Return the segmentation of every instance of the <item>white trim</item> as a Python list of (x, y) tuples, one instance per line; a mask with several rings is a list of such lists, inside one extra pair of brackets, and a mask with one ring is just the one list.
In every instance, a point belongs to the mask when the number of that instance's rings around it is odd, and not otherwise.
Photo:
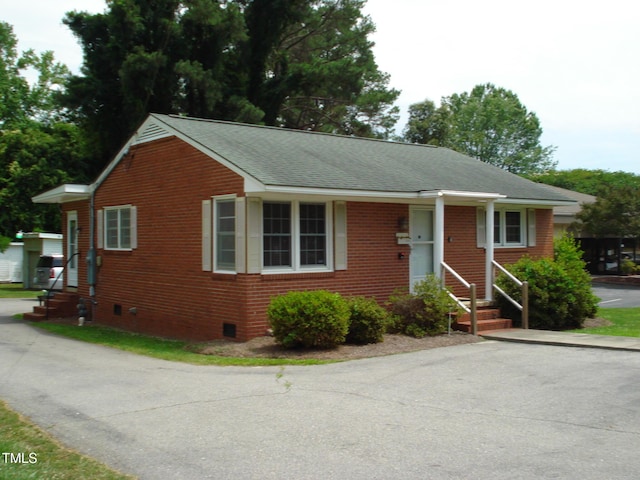
[(212, 271), (212, 257), (213, 253), (212, 248), (212, 200), (202, 200), (201, 216), (202, 214), (201, 223), (201, 229), (202, 233), (201, 240), (202, 252), (201, 250), (202, 262), (202, 271)]
[(485, 219), (485, 269), (485, 300), (493, 300), (493, 265), (495, 244), (494, 243), (494, 214), (495, 210), (493, 201), (489, 201), (486, 206)]
[(46, 203), (57, 204), (89, 199), (91, 192), (91, 186), (82, 184), (64, 184), (42, 193), (31, 198), (32, 202), (40, 204)]
[(444, 260), (444, 240), (445, 236), (444, 229), (445, 202), (443, 197), (438, 197), (436, 200), (434, 219), (435, 226), (434, 233), (434, 264), (433, 268), (436, 276), (440, 276), (441, 269), (440, 265)]
[[(78, 212), (74, 210), (67, 212), (66, 230), (67, 234), (66, 241), (66, 257), (68, 262), (64, 279), (67, 286), (76, 287), (78, 286), (78, 275), (80, 255), (72, 256), (79, 252), (78, 239), (78, 235), (79, 228), (78, 221)], [(70, 230), (72, 220), (75, 222), (75, 232)], [(73, 252), (71, 252), (71, 247), (73, 244)]]
[(348, 227), (347, 204), (343, 201), (333, 202), (334, 206), (334, 266), (335, 270), (346, 270), (348, 265), (348, 244), (347, 231)]

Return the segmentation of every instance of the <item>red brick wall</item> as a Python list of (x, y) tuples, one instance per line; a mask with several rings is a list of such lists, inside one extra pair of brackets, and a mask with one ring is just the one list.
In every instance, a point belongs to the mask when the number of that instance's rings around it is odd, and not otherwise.
[[(264, 334), (267, 327), (266, 309), (272, 296), (295, 290), (327, 289), (348, 296), (358, 295), (375, 298), (379, 303), (384, 303), (395, 289), (408, 286), (409, 280), (408, 247), (397, 245), (395, 236), (399, 217), (408, 217), (408, 205), (347, 202), (348, 270), (326, 273), (259, 275), (243, 276), (251, 295), (247, 304), (247, 326), (238, 330), (245, 339)], [(403, 259), (398, 258), (399, 252), (406, 252), (407, 256)]]
[[(476, 284), (479, 298), (484, 296), (485, 284), (485, 248), (477, 248), (476, 225), (476, 207), (456, 206), (446, 206), (445, 211), (445, 261), (461, 275), (467, 282)], [(553, 211), (549, 209), (536, 209), (536, 247), (508, 248), (494, 247), (494, 259), (501, 264), (515, 263), (522, 256), (528, 254), (533, 257), (553, 256)], [(468, 296), (468, 290), (450, 275), (446, 275), (447, 286), (452, 287), (456, 294), (462, 296)]]
[[(130, 252), (98, 250), (102, 265), (98, 268), (96, 292), (98, 303), (96, 310), (96, 321), (122, 328), (156, 335), (201, 340), (221, 337), (222, 322), (240, 322), (243, 309), (237, 281), (202, 271), (201, 248), (201, 202), (217, 195), (234, 193), (243, 194), (243, 182), (242, 178), (183, 142), (171, 137), (132, 148), (96, 192), (95, 204), (97, 209), (128, 204), (136, 206), (138, 248)], [(116, 304), (120, 306), (121, 314), (115, 313)], [(130, 313), (130, 308), (136, 308), (137, 314)]]

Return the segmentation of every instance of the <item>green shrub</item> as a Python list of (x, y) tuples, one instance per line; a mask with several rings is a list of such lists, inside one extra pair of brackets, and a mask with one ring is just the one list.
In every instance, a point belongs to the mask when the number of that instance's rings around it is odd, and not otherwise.
[(449, 325), (449, 313), (458, 313), (458, 308), (445, 290), (441, 286), (440, 280), (433, 275), (429, 275), (426, 279), (415, 284), (413, 293), (396, 293), (390, 299), (391, 309), (394, 319), (392, 330), (419, 338), (429, 335), (431, 336), (446, 333)]
[(383, 308), (373, 299), (369, 299), (362, 297), (353, 297), (347, 300), (350, 312), (349, 329), (346, 339), (346, 343), (359, 344), (363, 344), (378, 343), (383, 341), (383, 337), (389, 320), (389, 313)]
[[(554, 259), (548, 258), (534, 260), (529, 257), (524, 257), (514, 264), (506, 267), (514, 276), (522, 281), (526, 280), (529, 285), (529, 328), (559, 330), (581, 328), (585, 319), (596, 315), (598, 299), (592, 294), (590, 277), (581, 258), (580, 252), (574, 240), (569, 237), (564, 237), (555, 241), (554, 252)], [(521, 303), (521, 289), (502, 274), (497, 280), (497, 284), (517, 302)], [(521, 321), (521, 313), (507, 300), (502, 295), (498, 295), (498, 303), (505, 316)]]
[(347, 334), (349, 321), (349, 308), (346, 301), (338, 294), (322, 290), (314, 291), (292, 292), (273, 298), (267, 310), (268, 316), (275, 340), (286, 348), (304, 347), (332, 348), (344, 342)]

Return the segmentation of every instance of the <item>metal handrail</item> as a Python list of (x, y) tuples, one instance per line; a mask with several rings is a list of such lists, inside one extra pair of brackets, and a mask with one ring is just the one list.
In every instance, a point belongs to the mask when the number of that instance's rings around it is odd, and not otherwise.
[(495, 283), (496, 278), (495, 269), (492, 274), (492, 288), (502, 295), (519, 310), (522, 312), (522, 329), (529, 329), (528, 294), (528, 281), (520, 281), (519, 279), (509, 272), (501, 265), (494, 260), (492, 260), (492, 265), (498, 269), (517, 285), (521, 287), (522, 297), (522, 304), (519, 303), (510, 296)]
[(465, 311), (470, 314), (471, 322), (471, 332), (473, 335), (477, 335), (477, 311), (476, 288), (476, 284), (468, 282), (446, 263), (442, 260), (441, 265), (441, 280), (444, 287), (445, 271), (448, 272), (470, 291), (470, 306), (468, 307), (457, 297), (455, 295), (448, 291), (447, 292), (452, 299)]
[(65, 263), (63, 267), (57, 276), (51, 287), (45, 290), (47, 293), (45, 299), (45, 312), (46, 310), (45, 318), (48, 322), (49, 316), (49, 299), (51, 296), (51, 292), (55, 285), (67, 268), (68, 265), (74, 257), (81, 252), (75, 252)]

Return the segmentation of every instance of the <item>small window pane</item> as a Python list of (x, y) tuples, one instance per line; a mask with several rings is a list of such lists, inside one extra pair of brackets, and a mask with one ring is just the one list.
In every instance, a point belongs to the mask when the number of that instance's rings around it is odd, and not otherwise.
[(217, 214), (216, 235), (216, 260), (218, 269), (235, 270), (235, 200), (216, 201)]
[(521, 231), (521, 212), (506, 212), (505, 215), (506, 242), (509, 243), (518, 243), (518, 244), (522, 242)]
[(130, 208), (124, 208), (119, 210), (120, 216), (120, 248), (130, 248), (131, 244), (131, 226), (130, 222), (131, 218)]
[(497, 212), (494, 212), (494, 244), (499, 244), (502, 242), (501, 235), (501, 226), (500, 221), (501, 217), (500, 212), (495, 211)]
[(287, 203), (271, 203), (265, 202), (263, 205), (263, 245), (264, 267), (273, 267), (292, 266), (291, 257), (291, 204)]
[(300, 264), (304, 266), (327, 265), (326, 254), (326, 209), (324, 204), (300, 204)]
[(106, 226), (105, 230), (106, 234), (106, 247), (115, 249), (118, 248), (118, 210), (107, 210), (105, 213), (105, 220)]

